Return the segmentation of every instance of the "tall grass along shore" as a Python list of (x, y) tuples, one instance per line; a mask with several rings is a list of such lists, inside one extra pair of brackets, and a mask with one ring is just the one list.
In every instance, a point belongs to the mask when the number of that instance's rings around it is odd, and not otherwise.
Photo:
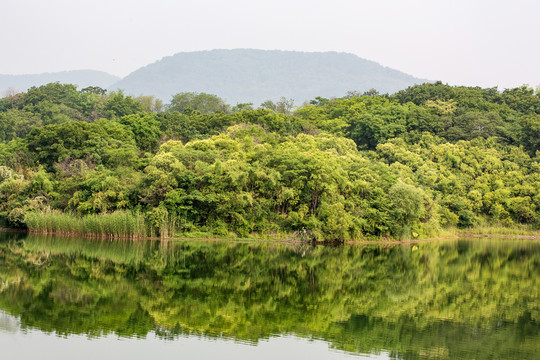
[(70, 235), (82, 235), (91, 237), (112, 238), (122, 238), (131, 239), (157, 236), (168, 237), (168, 234), (174, 232), (168, 221), (158, 226), (145, 219), (144, 215), (127, 211), (116, 211), (111, 213), (99, 214), (93, 214), (81, 216), (69, 212), (53, 211), (35, 212), (28, 213), (26, 217), (26, 223), (30, 232), (63, 234)]

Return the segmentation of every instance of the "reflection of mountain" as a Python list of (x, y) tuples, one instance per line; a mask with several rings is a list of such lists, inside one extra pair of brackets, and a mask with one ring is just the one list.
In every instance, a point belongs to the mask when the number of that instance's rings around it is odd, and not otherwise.
[(166, 102), (170, 102), (172, 95), (182, 92), (203, 92), (217, 95), (233, 105), (240, 102), (252, 102), (257, 106), (267, 100), (277, 101), (281, 96), (294, 99), (297, 104), (313, 99), (317, 96), (328, 97), (342, 97), (349, 91), (366, 91), (373, 88), (382, 93), (392, 93), (426, 81), (347, 53), (328, 52), (273, 51), (249, 49), (237, 49), (233, 50), (215, 50), (179, 53), (162, 59), (139, 69), (112, 85), (110, 89), (123, 89), (130, 95), (154, 95)]
[(540, 338), (540, 247), (537, 243), (485, 242), (481, 240), (438, 243), (420, 243), (414, 252), (410, 246), (378, 246), (329, 248), (279, 244), (182, 242), (176, 243), (94, 241), (30, 236), (23, 241), (0, 241), (0, 278), (7, 285), (0, 294), (0, 309), (21, 318), (21, 325), (64, 334), (101, 334), (114, 333), (124, 336), (143, 336), (153, 331), (167, 339), (182, 334), (200, 334), (255, 342), (281, 333), (323, 339), (336, 348), (355, 353), (368, 353), (387, 350), (406, 359), (441, 357), (450, 358), (531, 358), (535, 356)]

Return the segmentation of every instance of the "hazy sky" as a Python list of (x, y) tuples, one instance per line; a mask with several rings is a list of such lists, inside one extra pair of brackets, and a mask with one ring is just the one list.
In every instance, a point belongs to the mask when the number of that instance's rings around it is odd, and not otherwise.
[(140, 67), (179, 52), (199, 50), (245, 48), (315, 51), (335, 51), (348, 52), (418, 77), (442, 81), (454, 85), (499, 86), (500, 89), (528, 84), (534, 87), (540, 85), (540, 0), (455, 0), (451, 1), (427, 0), (270, 0), (84, 0), (0, 0), (1, 47), (0, 74), (26, 74), (81, 69), (102, 70), (122, 77)]

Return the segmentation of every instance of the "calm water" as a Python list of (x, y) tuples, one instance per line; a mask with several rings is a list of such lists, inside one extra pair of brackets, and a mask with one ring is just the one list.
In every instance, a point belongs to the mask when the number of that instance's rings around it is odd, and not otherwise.
[(293, 244), (222, 242), (145, 242), (105, 241), (0, 233), (0, 345), (3, 357), (51, 359), (139, 358), (280, 359), (362, 359), (540, 359), (540, 242), (531, 240), (466, 239), (413, 244), (328, 247)]

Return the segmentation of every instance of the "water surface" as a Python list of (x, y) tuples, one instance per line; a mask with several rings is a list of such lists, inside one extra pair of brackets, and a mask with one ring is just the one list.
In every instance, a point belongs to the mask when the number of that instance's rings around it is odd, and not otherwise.
[(370, 358), (427, 359), (497, 359), (537, 358), (540, 348), (540, 245), (537, 241), (508, 239), (466, 239), (402, 245), (358, 245), (330, 247), (293, 244), (244, 242), (131, 242), (0, 233), (0, 345), (4, 352), (42, 358), (100, 357), (104, 358), (166, 356), (233, 359), (308, 357), (312, 359)]

